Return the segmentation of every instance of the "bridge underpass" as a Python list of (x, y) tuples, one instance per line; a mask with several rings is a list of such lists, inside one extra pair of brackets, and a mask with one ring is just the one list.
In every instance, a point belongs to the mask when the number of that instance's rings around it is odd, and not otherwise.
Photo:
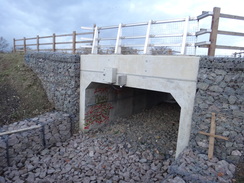
[(163, 56), (141, 55), (82, 55), (81, 60), (80, 100), (80, 128), (86, 130), (93, 128), (97, 128), (114, 119), (128, 115), (134, 114), (156, 105), (166, 100), (172, 95), (181, 108), (180, 114), (178, 136), (176, 151), (176, 157), (188, 144), (190, 135), (193, 107), (195, 95), (199, 61), (199, 57), (187, 56)]

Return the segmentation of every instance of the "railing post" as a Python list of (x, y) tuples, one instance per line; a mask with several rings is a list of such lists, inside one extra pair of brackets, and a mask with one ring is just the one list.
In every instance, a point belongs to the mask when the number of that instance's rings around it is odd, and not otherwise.
[(13, 42), (13, 51), (15, 54), (16, 50), (16, 42), (14, 37)]
[(39, 52), (39, 35), (38, 34), (36, 39), (37, 41), (37, 52)]
[(150, 39), (150, 32), (152, 21), (151, 19), (148, 23), (147, 31), (145, 41), (143, 54), (148, 54), (149, 52), (149, 48), (148, 50)]
[(52, 43), (53, 46), (52, 51), (55, 52), (56, 50), (56, 49), (55, 46), (56, 48), (55, 36), (56, 38), (55, 33), (53, 33), (53, 45)]
[(23, 38), (24, 44), (24, 53), (26, 53), (26, 38), (25, 37)]
[(215, 52), (217, 39), (218, 29), (219, 22), (220, 12), (220, 8), (216, 7), (214, 7), (213, 12), (211, 27), (210, 39), (210, 43), (208, 51), (208, 56), (215, 56)]
[(98, 28), (96, 25), (94, 32), (94, 34), (92, 46), (92, 52), (90, 53), (94, 54), (97, 54), (98, 52)]
[(186, 54), (186, 43), (188, 31), (189, 17), (186, 17), (185, 22), (183, 35), (182, 40), (181, 53), (182, 55)]
[(122, 29), (122, 24), (119, 24), (117, 36), (116, 42), (115, 49), (114, 53), (117, 54), (121, 54), (121, 43)]
[(72, 44), (72, 53), (75, 54), (76, 52), (76, 31), (73, 31), (73, 35)]

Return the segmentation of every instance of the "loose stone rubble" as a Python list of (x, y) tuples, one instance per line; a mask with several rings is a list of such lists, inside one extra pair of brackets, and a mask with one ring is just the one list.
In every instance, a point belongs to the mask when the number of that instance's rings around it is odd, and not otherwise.
[(164, 183), (177, 182), (177, 183), (182, 182), (182, 183), (186, 182), (193, 183), (197, 182), (198, 183), (231, 183), (235, 170), (235, 165), (231, 164), (224, 160), (219, 160), (218, 158), (214, 157), (213, 159), (209, 160), (207, 155), (205, 154), (201, 154), (198, 152), (191, 149), (185, 149), (176, 160), (170, 166), (168, 170), (169, 175), (168, 176), (163, 182)]
[(234, 165), (230, 164), (225, 161), (220, 161), (215, 158), (209, 162), (206, 155), (194, 152), (190, 149), (186, 149), (174, 163), (174, 158), (179, 116), (179, 110), (178, 106), (170, 105), (161, 105), (149, 111), (148, 111), (115, 121), (105, 125), (101, 129), (77, 134), (64, 143), (59, 142), (54, 146), (43, 150), (38, 154), (33, 156), (25, 161), (21, 162), (10, 167), (5, 168), (3, 173), (0, 177), (0, 182), (10, 183), (11, 182), (22, 183), (27, 182), (48, 183), (54, 182), (59, 183), (84, 182), (105, 182), (109, 183), (118, 182), (145, 182), (149, 183), (156, 182), (162, 183), (175, 182), (180, 183), (201, 181), (205, 179), (214, 182), (230, 182), (235, 169)]

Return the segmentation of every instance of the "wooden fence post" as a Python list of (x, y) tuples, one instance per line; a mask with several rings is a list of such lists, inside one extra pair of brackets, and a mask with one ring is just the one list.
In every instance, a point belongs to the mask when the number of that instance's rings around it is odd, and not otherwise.
[(38, 34), (36, 39), (37, 41), (37, 52), (39, 52), (39, 35)]
[(24, 44), (24, 53), (26, 53), (26, 38), (25, 37), (23, 38)]
[(13, 42), (13, 51), (15, 54), (16, 50), (16, 42), (14, 37)]
[(56, 36), (54, 32), (53, 35), (53, 46), (52, 51), (55, 52), (56, 50), (56, 45), (55, 38)]
[(72, 46), (72, 53), (75, 54), (76, 52), (76, 31), (73, 31), (73, 37), (72, 41), (73, 39)]
[(208, 56), (215, 56), (215, 52), (217, 39), (218, 29), (219, 22), (220, 12), (220, 8), (216, 7), (214, 7), (213, 12), (211, 27), (210, 39), (210, 43), (208, 51)]

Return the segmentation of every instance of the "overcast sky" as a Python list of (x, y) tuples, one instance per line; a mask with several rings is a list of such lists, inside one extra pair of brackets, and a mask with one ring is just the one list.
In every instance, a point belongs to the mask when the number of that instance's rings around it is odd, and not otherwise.
[(126, 23), (145, 22), (149, 20), (162, 20), (176, 18), (182, 18), (188, 16), (195, 16), (200, 15), (202, 11), (212, 11), (214, 7), (220, 7), (222, 12), (224, 13), (244, 16), (243, 9), (244, 3), (240, 0), (0, 0), (0, 37), (3, 37), (12, 45), (13, 38), (34, 37), (37, 35), (44, 36), (50, 35), (53, 33), (60, 34), (71, 33), (73, 30), (79, 32), (81, 26), (87, 26), (91, 27), (94, 23), (99, 26), (110, 25), (116, 25), (120, 23)]

